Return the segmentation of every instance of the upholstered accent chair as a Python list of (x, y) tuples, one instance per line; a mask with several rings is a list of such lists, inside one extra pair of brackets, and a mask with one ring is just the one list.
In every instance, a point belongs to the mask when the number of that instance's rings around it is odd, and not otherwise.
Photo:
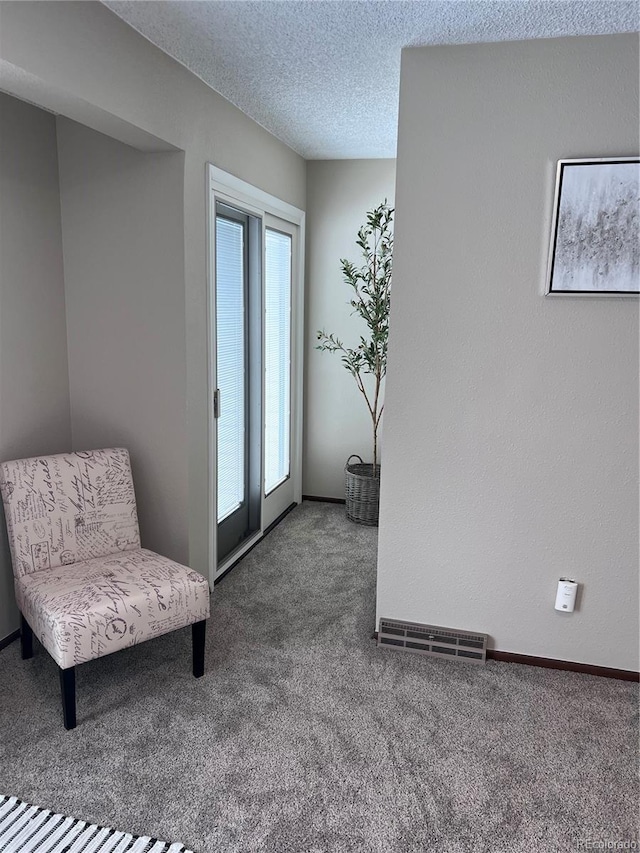
[(33, 631), (60, 668), (64, 725), (68, 730), (76, 726), (75, 666), (192, 624), (193, 673), (196, 678), (204, 674), (205, 627), (210, 611), (208, 582), (198, 573), (141, 547), (134, 489), (128, 450), (116, 448), (15, 460), (0, 464), (0, 483), (12, 560), (17, 604), (21, 615), (21, 647), (23, 660), (33, 656)]

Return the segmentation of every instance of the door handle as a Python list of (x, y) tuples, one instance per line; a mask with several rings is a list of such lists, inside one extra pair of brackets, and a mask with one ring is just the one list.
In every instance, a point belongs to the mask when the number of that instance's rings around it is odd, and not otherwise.
[(220, 418), (221, 412), (221, 394), (219, 389), (215, 389), (213, 393), (213, 415), (215, 419)]

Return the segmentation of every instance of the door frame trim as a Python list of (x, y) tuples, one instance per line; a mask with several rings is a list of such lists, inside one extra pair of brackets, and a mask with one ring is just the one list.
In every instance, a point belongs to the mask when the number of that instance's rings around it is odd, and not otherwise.
[[(292, 330), (292, 345), (291, 360), (294, 367), (291, 386), (294, 409), (292, 434), (291, 472), (294, 488), (294, 501), (299, 504), (302, 499), (303, 382), (304, 370), (304, 281), (305, 259), (305, 212), (290, 204), (207, 162), (206, 166), (207, 312), (208, 327), (207, 342), (208, 353), (207, 388), (208, 469), (208, 555), (209, 577), (211, 586), (225, 570), (225, 560), (219, 568), (217, 564), (216, 452), (216, 426), (213, 409), (214, 380), (216, 376), (215, 303), (215, 235), (213, 229), (217, 201), (235, 206), (257, 216), (273, 215), (298, 227), (298, 251), (295, 295), (297, 313), (295, 326)], [(262, 516), (259, 532), (249, 540), (253, 545), (265, 534)], [(244, 549), (240, 548), (235, 554), (236, 561)]]

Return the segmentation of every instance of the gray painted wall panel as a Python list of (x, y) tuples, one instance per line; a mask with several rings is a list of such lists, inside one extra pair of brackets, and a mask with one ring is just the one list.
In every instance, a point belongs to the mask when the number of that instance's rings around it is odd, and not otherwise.
[[(386, 412), (378, 580), (378, 615), (486, 632), (500, 650), (638, 670), (638, 301), (629, 299), (545, 298), (543, 293), (556, 161), (561, 158), (638, 155), (639, 144), (637, 34), (542, 41), (412, 49), (403, 53), (398, 156), (395, 275)], [(554, 611), (555, 584), (561, 575), (572, 576), (582, 584), (577, 611), (572, 616)]]
[(184, 224), (183, 219), (184, 153), (143, 153), (68, 120), (58, 118), (58, 133), (73, 445), (74, 450), (114, 446), (127, 446), (131, 455), (143, 546), (184, 563), (188, 562), (187, 511), (186, 366), (184, 287)]
[(310, 161), (307, 166), (306, 323), (303, 493), (316, 496), (344, 498), (344, 464), (352, 453), (360, 454), (366, 461), (372, 462), (372, 435), (371, 420), (366, 405), (352, 377), (345, 369), (338, 355), (316, 350), (316, 331), (323, 328), (330, 333), (336, 333), (346, 346), (355, 346), (367, 328), (348, 303), (353, 292), (343, 281), (340, 263), (342, 256), (361, 266), (361, 251), (355, 244), (357, 232), (364, 222), (367, 211), (381, 203), (386, 197), (393, 206), (395, 186), (395, 159), (372, 160)]
[[(52, 115), (0, 93), (0, 459), (4, 460), (44, 453), (68, 451), (71, 443), (63, 268), (55, 120)], [(18, 627), (18, 612), (15, 605), (10, 557), (2, 518), (2, 536), (0, 550), (0, 640)]]

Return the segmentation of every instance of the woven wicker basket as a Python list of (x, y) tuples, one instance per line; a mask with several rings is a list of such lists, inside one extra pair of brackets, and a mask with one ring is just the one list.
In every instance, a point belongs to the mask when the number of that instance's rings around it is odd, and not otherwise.
[[(364, 463), (361, 457), (355, 454), (349, 457), (345, 466), (345, 482), (346, 510), (347, 518), (354, 522), (365, 525), (378, 526), (380, 479), (380, 465), (374, 466), (370, 463)], [(359, 463), (351, 464), (351, 459), (359, 459)]]

